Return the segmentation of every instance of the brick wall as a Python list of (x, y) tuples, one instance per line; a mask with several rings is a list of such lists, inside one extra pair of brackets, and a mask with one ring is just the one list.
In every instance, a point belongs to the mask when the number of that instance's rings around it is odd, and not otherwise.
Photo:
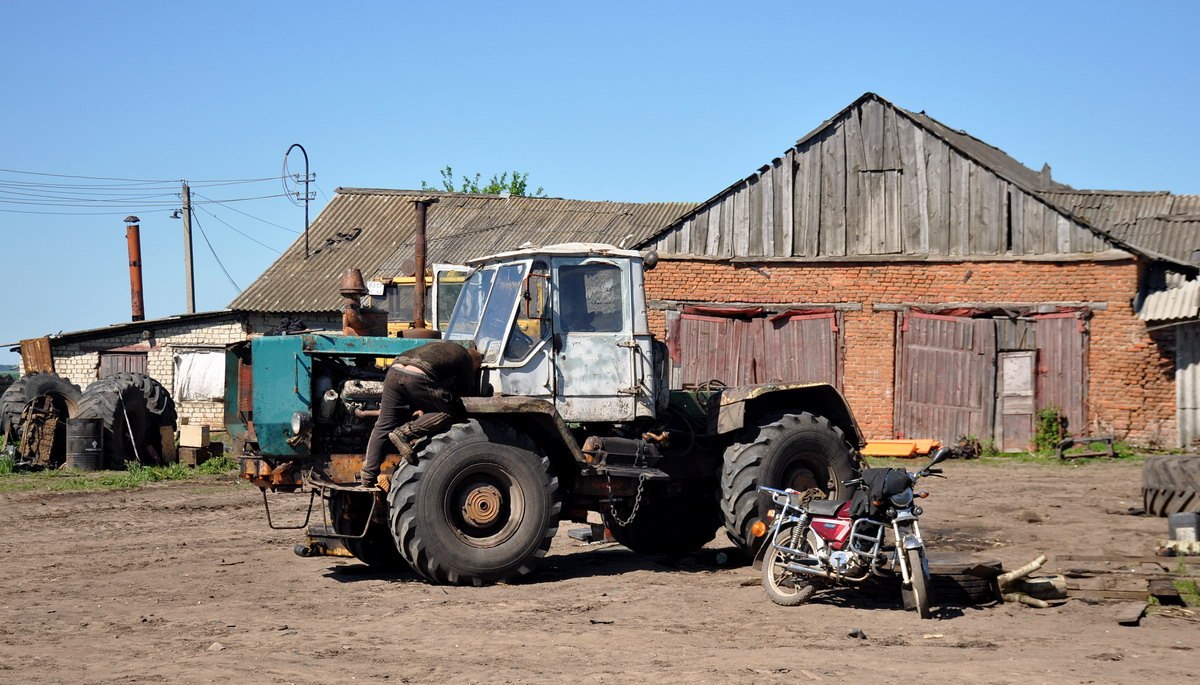
[[(209, 349), (222, 349), (225, 345), (262, 334), (278, 325), (283, 315), (232, 314), (228, 317), (167, 325), (151, 325), (146, 328), (154, 334), (150, 340), (143, 340), (141, 331), (76, 342), (51, 342), (56, 372), (84, 388), (97, 378), (101, 351), (122, 347), (137, 346), (145, 349), (147, 356), (147, 373), (174, 394), (175, 356), (184, 352)], [(220, 400), (176, 401), (178, 415), (189, 423), (208, 425), (215, 430), (223, 429), (224, 402)], [(339, 313), (299, 315), (311, 329), (340, 329), (341, 321)]]
[[(773, 303), (861, 303), (862, 311), (845, 311), (843, 331), (845, 347), (843, 390), (868, 438), (893, 436), (895, 340), (895, 312), (876, 309), (878, 304), (974, 302), (985, 303), (1106, 302), (1107, 309), (1094, 312), (1090, 323), (1089, 378), (1089, 420), (1094, 430), (1114, 433), (1137, 444), (1171, 446), (1176, 435), (1173, 337), (1168, 333), (1147, 333), (1146, 325), (1135, 317), (1131, 304), (1138, 285), (1138, 266), (1134, 260), (1071, 263), (997, 262), (878, 264), (826, 263), (820, 264), (730, 263), (694, 260), (664, 260), (646, 276), (648, 298), (655, 300)], [(665, 333), (662, 311), (651, 313), (651, 330), (660, 337)]]

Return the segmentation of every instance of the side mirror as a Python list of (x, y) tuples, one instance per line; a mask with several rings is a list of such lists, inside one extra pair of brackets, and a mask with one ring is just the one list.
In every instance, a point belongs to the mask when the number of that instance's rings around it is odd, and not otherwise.
[(944, 446), (937, 450), (934, 454), (930, 463), (926, 468), (931, 467), (948, 459), (952, 456), (953, 452), (952, 448), (948, 446)]

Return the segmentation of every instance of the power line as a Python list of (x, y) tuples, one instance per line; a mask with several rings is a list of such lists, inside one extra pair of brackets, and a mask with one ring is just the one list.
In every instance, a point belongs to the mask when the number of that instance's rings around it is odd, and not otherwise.
[(281, 251), (271, 246), (266, 244), (247, 234), (225, 221), (205, 207), (197, 207), (218, 221), (244, 237), (278, 254), (282, 254)]
[[(300, 231), (283, 226), (252, 215), (234, 207), (223, 207), (225, 208), (266, 224), (299, 235)], [(211, 199), (197, 193), (193, 193), (197, 196), (202, 198), (210, 203), (221, 204), (224, 206), (221, 201)]]
[(193, 220), (195, 220), (201, 234), (218, 265), (235, 290), (240, 293), (241, 289), (231, 276), (225, 267), (214, 249), (197, 217), (193, 213)]
[[(177, 183), (178, 179), (137, 179), (113, 177), (74, 175), (26, 171), (0, 168), (0, 172), (47, 177), (92, 180), (114, 181), (134, 184), (149, 183), (156, 183), (160, 184)], [(248, 183), (281, 180), (281, 175), (280, 176), (266, 177), (235, 179), (214, 179), (193, 182), (197, 185), (209, 183), (219, 184)]]

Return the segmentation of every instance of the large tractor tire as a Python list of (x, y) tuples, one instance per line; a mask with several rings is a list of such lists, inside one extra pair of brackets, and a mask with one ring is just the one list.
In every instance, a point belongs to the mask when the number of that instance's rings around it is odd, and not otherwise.
[[(678, 557), (694, 552), (713, 539), (722, 521), (719, 504), (713, 499), (710, 483), (684, 481), (678, 491), (668, 492), (664, 486), (648, 482), (635, 512), (632, 503), (619, 508), (615, 515), (611, 510), (604, 513), (604, 522), (616, 541), (634, 551), (642, 554)], [(617, 518), (625, 520), (624, 526)]]
[[(366, 531), (366, 535), (361, 538), (348, 538), (343, 540), (343, 544), (356, 558), (376, 570), (386, 572), (395, 572), (406, 570), (408, 566), (399, 552), (386, 524), (381, 524), (377, 519)], [(339, 534), (356, 536), (362, 533), (367, 523), (366, 517), (370, 511), (370, 503), (365, 495), (334, 492), (329, 499), (330, 526)], [(384, 505), (376, 504), (378, 509)]]
[(1146, 458), (1142, 471), (1144, 508), (1147, 514), (1155, 516), (1168, 516), (1175, 513), (1186, 512), (1200, 512), (1200, 456), (1184, 455), (1159, 455)]
[(77, 415), (81, 396), (80, 388), (68, 379), (49, 372), (33, 372), (22, 377), (10, 385), (0, 396), (0, 435), (10, 435), (14, 439), (20, 438), (25, 408), (41, 398), (49, 398), (59, 417), (56, 428), (50, 463), (51, 467), (61, 465), (65, 459), (66, 443), (66, 420)]
[(104, 464), (106, 468), (119, 470), (125, 468), (126, 461), (136, 461), (146, 465), (163, 463), (164, 448), (161, 429), (164, 425), (174, 429), (176, 413), (174, 402), (158, 382), (141, 374), (118, 374), (94, 382), (84, 391), (76, 418), (99, 418), (103, 423)]
[(551, 472), (549, 459), (526, 437), (500, 422), (470, 419), (434, 437), (420, 450), (417, 466), (402, 465), (393, 476), (388, 498), (391, 531), (402, 556), (419, 574), (436, 583), (481, 585), (521, 578), (531, 573), (548, 549), (557, 529), (561, 503), (558, 478)]
[(805, 412), (785, 414), (763, 424), (745, 429), (725, 451), (720, 496), (725, 528), (730, 540), (752, 556), (762, 541), (754, 538), (750, 531), (753, 524), (763, 518), (772, 505), (771, 499), (756, 489), (761, 485), (804, 491), (815, 487), (825, 492), (829, 499), (848, 499), (852, 492), (841, 483), (856, 476), (854, 452), (841, 430), (822, 417)]

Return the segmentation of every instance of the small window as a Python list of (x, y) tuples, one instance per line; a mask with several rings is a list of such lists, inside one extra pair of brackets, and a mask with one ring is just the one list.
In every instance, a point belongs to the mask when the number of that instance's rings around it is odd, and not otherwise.
[(225, 391), (225, 352), (212, 350), (182, 352), (175, 355), (174, 360), (175, 367), (173, 396), (176, 401), (198, 401), (223, 399)]
[(100, 352), (99, 357), (99, 362), (97, 378), (104, 378), (116, 374), (126, 372), (145, 374), (147, 369), (147, 354), (143, 352)]
[(622, 286), (622, 272), (618, 266), (609, 264), (586, 264), (575, 266), (564, 266), (559, 269), (560, 282), (560, 312), (562, 329), (567, 332), (620, 332), (623, 328), (622, 314), (624, 298)]

